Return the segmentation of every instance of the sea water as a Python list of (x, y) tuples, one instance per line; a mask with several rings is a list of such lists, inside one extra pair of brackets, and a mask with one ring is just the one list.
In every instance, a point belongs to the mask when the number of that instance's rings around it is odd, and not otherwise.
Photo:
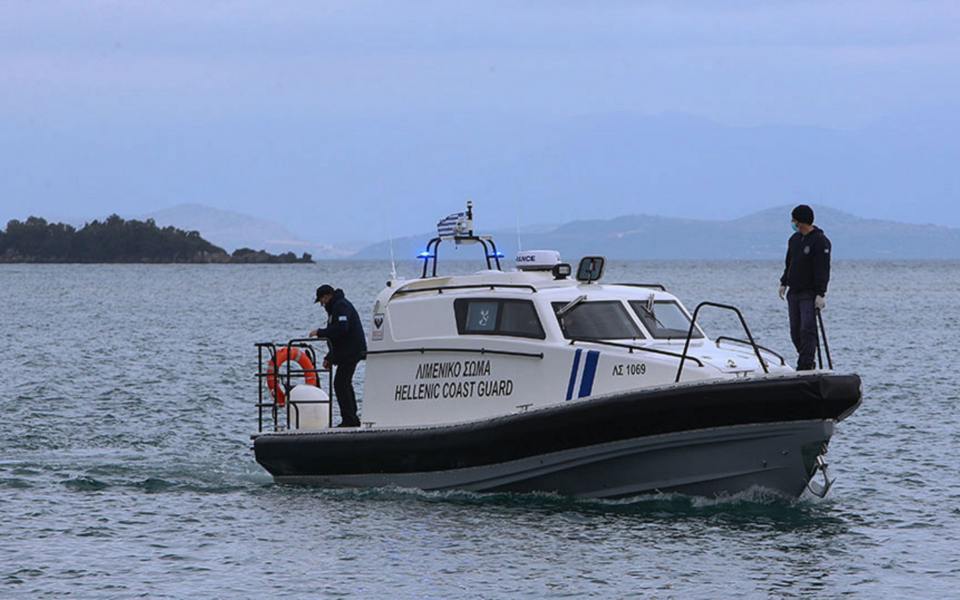
[[(960, 351), (960, 262), (835, 261), (824, 320), (836, 370), (861, 374), (864, 384), (863, 407), (838, 427), (827, 458), (837, 482), (826, 499), (783, 499), (761, 490), (719, 500), (666, 494), (619, 501), (582, 501), (549, 495), (434, 493), (392, 488), (348, 490), (276, 485), (254, 460), (248, 435), (256, 429), (256, 343), (303, 336), (326, 321), (312, 293), (324, 281), (343, 288), (368, 322), (375, 296), (386, 280), (390, 264), (379, 262), (326, 262), (315, 265), (0, 265), (0, 450), (0, 597), (167, 598), (948, 598), (960, 595), (960, 413), (955, 359)], [(689, 307), (705, 299), (740, 306), (758, 342), (794, 360), (784, 303), (777, 298), (781, 262), (610, 262), (605, 280), (664, 284)], [(735, 316), (708, 307), (702, 314), (708, 334), (745, 337)], [(464, 273), (474, 266), (454, 262), (440, 267)], [(417, 277), (418, 266), (403, 263), (400, 274)]]

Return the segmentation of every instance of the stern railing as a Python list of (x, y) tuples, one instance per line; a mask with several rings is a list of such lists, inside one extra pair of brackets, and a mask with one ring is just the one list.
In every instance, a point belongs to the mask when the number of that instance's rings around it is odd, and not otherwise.
[[(299, 428), (300, 418), (299, 404), (317, 404), (328, 403), (328, 426), (332, 425), (334, 393), (332, 369), (324, 369), (318, 363), (315, 350), (310, 342), (325, 342), (327, 338), (295, 338), (282, 345), (271, 342), (254, 343), (258, 350), (258, 370), (256, 374), (258, 381), (258, 432), (262, 433), (265, 419), (264, 410), (269, 408), (274, 431), (282, 430), (280, 415), (284, 415), (286, 428)], [(321, 374), (327, 373), (328, 379), (329, 400), (291, 400), (290, 393), (293, 387), (291, 381), (294, 376), (305, 376), (311, 373), (317, 374), (318, 386)], [(286, 360), (283, 367), (277, 364), (278, 348), (285, 348), (288, 356), (293, 348), (305, 352), (313, 365), (313, 369), (294, 368), (290, 359)], [(269, 388), (265, 381), (269, 377), (275, 378), (276, 386), (282, 386), (286, 400), (283, 407), (278, 404), (275, 396), (265, 402), (265, 395), (269, 395)], [(273, 374), (264, 368), (264, 354), (268, 356), (266, 365), (275, 365)]]

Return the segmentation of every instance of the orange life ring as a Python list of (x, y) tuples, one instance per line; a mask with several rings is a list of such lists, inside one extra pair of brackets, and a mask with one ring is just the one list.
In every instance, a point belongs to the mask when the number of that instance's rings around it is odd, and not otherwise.
[(268, 388), (279, 406), (285, 406), (285, 393), (282, 385), (277, 384), (278, 377), (276, 373), (281, 365), (289, 360), (296, 361), (304, 372), (305, 379), (307, 384), (316, 386), (318, 382), (318, 377), (315, 368), (306, 351), (302, 351), (295, 347), (283, 347), (277, 351), (276, 356), (270, 362), (268, 366), (266, 379)]

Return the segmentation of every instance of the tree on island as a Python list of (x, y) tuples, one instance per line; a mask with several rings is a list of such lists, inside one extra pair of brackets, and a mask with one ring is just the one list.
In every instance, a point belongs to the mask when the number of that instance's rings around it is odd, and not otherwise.
[[(201, 237), (198, 231), (185, 231), (169, 226), (160, 229), (151, 218), (146, 221), (125, 220), (115, 214), (101, 222), (96, 220), (79, 229), (62, 223), (51, 224), (42, 218), (30, 216), (25, 222), (14, 220), (8, 222), (6, 231), (0, 231), (0, 262), (77, 263), (276, 263), (313, 262), (311, 256), (305, 253), (299, 260), (293, 253), (286, 253), (278, 257), (262, 251), (258, 252), (247, 249), (235, 252), (233, 256)], [(256, 255), (257, 260), (249, 260), (248, 252)]]

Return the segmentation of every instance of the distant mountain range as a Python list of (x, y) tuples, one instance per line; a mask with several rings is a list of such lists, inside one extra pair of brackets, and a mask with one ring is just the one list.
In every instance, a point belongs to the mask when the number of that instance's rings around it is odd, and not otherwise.
[[(610, 219), (577, 220), (558, 225), (551, 224), (523, 225), (520, 231), (522, 247), (526, 249), (555, 249), (569, 261), (591, 253), (619, 259), (778, 259), (783, 257), (790, 230), (790, 204), (731, 220), (684, 219), (641, 214), (626, 215)], [(152, 218), (160, 226), (199, 231), (203, 238), (230, 252), (242, 248), (278, 253), (309, 253), (316, 259), (390, 259), (390, 242), (337, 244), (323, 244), (298, 239), (278, 222), (190, 203), (136, 217), (140, 219)], [(816, 225), (823, 228), (834, 244), (834, 257), (842, 259), (960, 259), (960, 229), (862, 218), (828, 206), (814, 204)], [(398, 260), (414, 258), (436, 234), (435, 230), (392, 240), (393, 254)], [(518, 248), (518, 229), (486, 229), (482, 213), (475, 222), (478, 234), (491, 234), (508, 259), (513, 259)], [(437, 215), (430, 216), (419, 210), (422, 222), (439, 220)]]
[[(639, 214), (604, 220), (577, 220), (543, 231), (522, 233), (522, 246), (526, 249), (555, 249), (568, 261), (584, 255), (596, 254), (618, 259), (783, 259), (787, 240), (792, 233), (790, 226), (791, 204), (754, 213), (739, 219), (720, 221), (669, 218)], [(835, 259), (960, 259), (960, 230), (934, 225), (917, 225), (861, 218), (826, 206), (813, 205), (816, 215), (815, 224), (824, 230), (833, 243)], [(392, 240), (394, 253), (399, 258), (412, 258), (423, 249), (434, 232)], [(509, 260), (517, 252), (517, 230), (492, 232), (499, 247)], [(359, 259), (386, 259), (391, 256), (388, 243), (382, 242), (364, 248), (351, 257)], [(479, 233), (485, 233), (480, 222)]]
[(199, 231), (204, 238), (230, 252), (243, 248), (266, 251), (272, 253), (293, 252), (297, 254), (310, 253), (315, 258), (344, 258), (361, 248), (365, 244), (343, 244), (336, 246), (301, 240), (276, 221), (261, 219), (236, 212), (222, 210), (195, 204), (184, 204), (137, 217), (141, 219), (152, 219), (160, 226), (173, 226), (181, 229)]

